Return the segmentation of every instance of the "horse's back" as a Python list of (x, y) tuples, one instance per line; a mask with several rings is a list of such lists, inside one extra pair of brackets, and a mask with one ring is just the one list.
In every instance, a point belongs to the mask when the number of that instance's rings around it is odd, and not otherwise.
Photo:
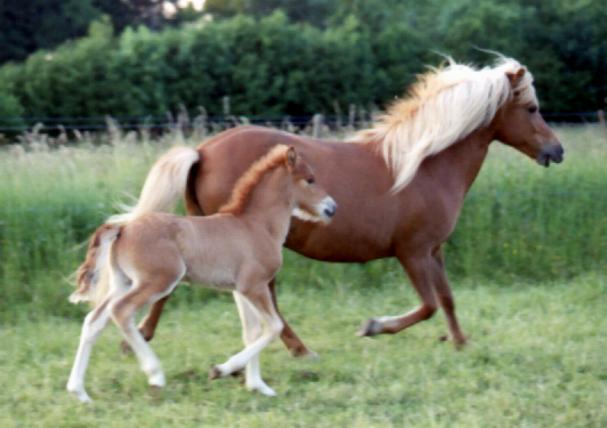
[[(337, 201), (338, 206), (335, 220), (328, 226), (294, 220), (286, 244), (290, 248), (309, 257), (326, 260), (343, 261), (364, 261), (389, 255), (391, 251), (392, 231), (399, 221), (399, 214), (388, 191), (393, 180), (382, 159), (376, 152), (361, 144), (316, 139), (269, 128), (247, 126), (229, 130), (215, 136), (198, 147), (202, 159), (188, 197), (195, 195), (196, 202), (202, 209), (202, 213), (206, 215), (215, 213), (227, 201), (236, 182), (248, 167), (276, 145), (281, 144), (293, 146), (312, 168), (318, 183)], [(381, 230), (377, 230), (377, 224), (381, 223)]]

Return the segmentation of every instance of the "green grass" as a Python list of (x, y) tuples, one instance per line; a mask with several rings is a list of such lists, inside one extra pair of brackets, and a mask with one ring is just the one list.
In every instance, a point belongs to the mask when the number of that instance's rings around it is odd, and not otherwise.
[[(495, 142), (480, 175), (468, 196), (455, 233), (445, 247), (449, 274), (456, 279), (473, 277), (507, 284), (520, 279), (538, 281), (572, 278), (588, 272), (607, 273), (607, 199), (604, 192), (607, 187), (607, 136), (604, 129), (591, 125), (579, 127), (565, 127), (557, 129), (566, 149), (566, 162), (544, 169), (512, 149)], [(43, 142), (0, 149), (0, 321), (12, 321), (27, 313), (33, 318), (49, 315), (76, 316), (79, 312), (64, 302), (69, 290), (66, 280), (82, 260), (88, 235), (109, 215), (116, 212), (117, 202), (130, 202), (128, 195), (136, 195), (151, 164), (171, 144), (184, 142), (180, 134), (169, 134), (161, 141), (113, 130), (99, 141), (56, 147)], [(334, 281), (346, 278), (353, 287), (366, 288), (402, 275), (400, 267), (394, 262), (377, 262), (364, 266), (329, 266), (288, 255), (283, 274), (301, 289), (322, 286), (320, 278), (327, 277)], [(193, 146), (197, 141), (187, 140)]]
[(261, 355), (264, 378), (280, 394), (275, 400), (246, 392), (238, 379), (206, 380), (207, 369), (241, 348), (239, 322), (230, 296), (182, 286), (169, 304), (153, 345), (166, 369), (168, 385), (158, 397), (150, 393), (134, 358), (118, 352), (119, 334), (111, 325), (94, 350), (87, 385), (95, 404), (82, 407), (63, 390), (76, 349), (80, 327), (86, 308), (66, 303), (71, 290), (67, 278), (82, 260), (86, 238), (130, 194), (137, 194), (150, 164), (180, 136), (171, 134), (158, 143), (113, 131), (100, 145), (90, 143), (52, 148), (42, 142), (0, 151), (0, 415), (0, 426), (118, 426), (367, 427), (371, 426), (554, 427), (607, 427), (607, 334), (607, 262), (607, 140), (602, 128), (590, 126), (558, 128), (567, 152), (565, 164), (543, 169), (514, 151), (494, 143), (488, 160), (468, 197), (457, 230), (445, 249), (461, 323), (472, 342), (462, 353), (436, 339), (447, 331), (442, 314), (399, 335), (360, 339), (353, 334), (369, 316), (403, 313), (419, 302), (394, 259), (364, 265), (316, 263), (287, 251), (278, 289), (281, 308), (298, 333), (322, 357), (316, 361), (292, 359), (278, 342)]
[(441, 314), (396, 336), (383, 336), (373, 339), (355, 337), (354, 332), (366, 317), (404, 312), (418, 303), (413, 291), (398, 277), (372, 289), (352, 288), (345, 280), (308, 290), (284, 280), (280, 287), (281, 306), (296, 330), (321, 357), (317, 360), (293, 360), (279, 343), (272, 344), (261, 356), (263, 377), (280, 394), (276, 399), (248, 393), (238, 379), (206, 380), (207, 369), (241, 348), (240, 329), (235, 307), (229, 295), (190, 303), (171, 302), (153, 344), (167, 374), (167, 387), (158, 396), (147, 390), (146, 381), (133, 356), (122, 355), (118, 349), (119, 336), (115, 327), (110, 325), (94, 349), (86, 386), (94, 401), (90, 406), (80, 404), (63, 390), (76, 349), (81, 320), (49, 316), (40, 321), (27, 320), (0, 327), (0, 427), (22, 426), (75, 427), (85, 426), (336, 427), (514, 427), (607, 427), (607, 357), (607, 318), (607, 276), (589, 275), (570, 280), (539, 284), (517, 282), (508, 286), (476, 281), (455, 281), (455, 290), (462, 327), (472, 340), (461, 353), (437, 339), (447, 329)]

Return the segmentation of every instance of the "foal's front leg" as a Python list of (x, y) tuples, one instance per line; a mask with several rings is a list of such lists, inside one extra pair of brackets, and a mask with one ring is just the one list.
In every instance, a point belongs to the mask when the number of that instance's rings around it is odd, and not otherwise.
[[(292, 329), (281, 313), (277, 302), (275, 286), (275, 279), (272, 279), (269, 284), (270, 291), (276, 312), (283, 323), (284, 327), (281, 333), (280, 337), (286, 347), (294, 357), (317, 357), (316, 353), (308, 348)], [(170, 296), (168, 295), (152, 304), (149, 312), (139, 325), (139, 330), (147, 342), (151, 341), (154, 335), (165, 304)], [(125, 340), (121, 344), (122, 352), (128, 352), (131, 348)]]
[[(227, 376), (244, 368), (271, 342), (279, 335), (283, 327), (280, 317), (276, 314), (267, 283), (259, 283), (253, 287), (239, 287), (237, 293), (255, 310), (256, 314), (265, 324), (265, 328), (262, 334), (251, 342), (247, 344), (243, 350), (229, 358), (225, 363), (215, 366), (209, 371), (209, 378), (214, 379)], [(274, 391), (269, 388), (267, 390), (260, 388), (260, 392), (265, 393), (264, 390), (270, 395), (275, 395)]]
[[(246, 346), (251, 344), (262, 335), (263, 331), (260, 320), (260, 316), (254, 307), (243, 297), (238, 292), (234, 292), (233, 294), (238, 310), (242, 325), (242, 331), (243, 341)], [(265, 395), (272, 396), (276, 395), (275, 391), (266, 384), (261, 377), (260, 368), (260, 357), (258, 353), (250, 359), (246, 366), (245, 379), (247, 389), (254, 391), (258, 391)]]

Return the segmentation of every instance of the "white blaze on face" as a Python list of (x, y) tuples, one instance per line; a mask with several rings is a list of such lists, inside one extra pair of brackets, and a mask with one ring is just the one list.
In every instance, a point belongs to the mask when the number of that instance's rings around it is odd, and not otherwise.
[[(332, 197), (327, 196), (319, 203), (314, 207), (316, 213), (314, 214), (305, 211), (298, 207), (294, 208), (292, 215), (297, 218), (304, 221), (319, 222), (329, 222), (332, 217), (334, 212), (336, 208), (336, 204)], [(327, 211), (333, 214), (327, 215)]]
[(304, 221), (317, 222), (321, 222), (322, 218), (319, 216), (315, 216), (306, 211), (305, 211), (298, 207), (297, 207), (292, 211), (292, 216)]

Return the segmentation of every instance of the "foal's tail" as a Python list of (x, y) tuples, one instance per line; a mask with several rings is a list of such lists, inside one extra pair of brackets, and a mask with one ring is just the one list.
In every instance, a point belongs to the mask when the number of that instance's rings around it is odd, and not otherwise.
[(107, 224), (124, 224), (146, 213), (155, 212), (166, 212), (172, 210), (178, 198), (186, 193), (188, 176), (193, 165), (200, 161), (199, 153), (195, 149), (186, 147), (175, 147), (158, 159), (151, 169), (146, 179), (138, 201), (133, 207), (129, 207), (125, 213), (112, 216), (107, 220)]
[(76, 283), (77, 289), (69, 297), (70, 303), (77, 303), (85, 301), (89, 301), (94, 304), (104, 297), (109, 287), (109, 265), (110, 251), (113, 243), (119, 235), (123, 226), (117, 225), (104, 224), (97, 229), (90, 238), (87, 252), (85, 260), (79, 267), (76, 273)]

